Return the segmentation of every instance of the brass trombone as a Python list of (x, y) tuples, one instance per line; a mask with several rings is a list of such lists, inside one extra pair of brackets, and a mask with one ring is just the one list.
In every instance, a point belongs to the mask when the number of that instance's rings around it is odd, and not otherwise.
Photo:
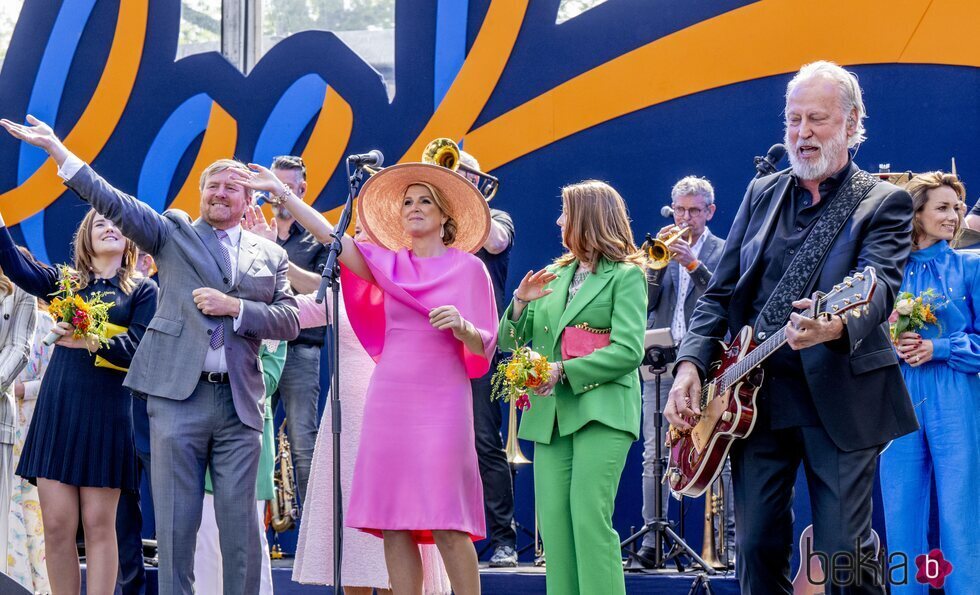
[(506, 457), (508, 464), (517, 465), (531, 463), (532, 461), (525, 456), (522, 452), (517, 436), (518, 423), (517, 422), (517, 410), (516, 403), (512, 400), (509, 405), (508, 428), (508, 434), (505, 449)]
[(648, 234), (643, 246), (647, 252), (650, 267), (657, 270), (665, 268), (668, 264), (671, 258), (671, 251), (670, 246), (678, 240), (683, 238), (689, 243), (691, 239), (691, 228), (686, 225), (677, 226), (675, 225), (665, 233), (654, 238)]
[(460, 149), (456, 142), (451, 139), (442, 137), (432, 140), (424, 149), (421, 160), (424, 163), (435, 164), (462, 174), (471, 174), (479, 178), (476, 186), (488, 201), (493, 198), (499, 186), (499, 180), (494, 176), (462, 164), (460, 160)]

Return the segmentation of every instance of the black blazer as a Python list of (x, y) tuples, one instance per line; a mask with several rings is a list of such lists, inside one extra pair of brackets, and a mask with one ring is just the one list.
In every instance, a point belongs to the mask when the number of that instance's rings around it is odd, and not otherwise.
[[(909, 193), (889, 183), (878, 183), (856, 208), (832, 244), (804, 295), (828, 290), (846, 276), (869, 265), (876, 269), (878, 285), (867, 313), (859, 318), (848, 317), (844, 338), (800, 351), (808, 385), (820, 420), (834, 443), (845, 452), (880, 445), (919, 428), (888, 333), (886, 323), (902, 281), (903, 269), (911, 249), (912, 203)], [(756, 291), (753, 281), (762, 251), (793, 181), (789, 169), (752, 181), (741, 204), (711, 283), (697, 304), (677, 359), (691, 361), (703, 371), (710, 362), (715, 341), (731, 331), (732, 335), (749, 323)], [(849, 176), (859, 170), (852, 162)]]
[[(648, 328), (670, 328), (677, 299), (677, 289), (679, 281), (679, 263), (671, 259), (666, 268), (655, 270), (651, 269), (648, 274)], [(722, 254), (725, 240), (713, 235), (709, 230), (705, 230), (705, 239), (698, 258), (700, 264), (691, 275), (691, 282), (688, 286), (684, 308), (685, 321), (690, 320), (697, 301), (706, 290), (712, 278), (712, 272), (717, 266)]]

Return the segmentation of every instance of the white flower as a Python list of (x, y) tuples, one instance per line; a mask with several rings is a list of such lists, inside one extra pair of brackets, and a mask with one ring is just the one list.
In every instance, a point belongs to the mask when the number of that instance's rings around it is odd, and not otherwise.
[(912, 313), (914, 306), (914, 300), (909, 298), (900, 300), (896, 303), (895, 310), (901, 315), (908, 315)]

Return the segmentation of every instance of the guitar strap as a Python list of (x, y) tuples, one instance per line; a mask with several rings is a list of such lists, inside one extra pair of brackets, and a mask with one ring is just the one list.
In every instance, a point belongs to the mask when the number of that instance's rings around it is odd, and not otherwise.
[(763, 307), (756, 321), (755, 330), (758, 339), (763, 340), (781, 327), (786, 324), (793, 309), (792, 302), (801, 298), (803, 292), (817, 271), (829, 248), (857, 206), (878, 182), (877, 178), (862, 170), (858, 170), (840, 186), (827, 208), (809, 234)]

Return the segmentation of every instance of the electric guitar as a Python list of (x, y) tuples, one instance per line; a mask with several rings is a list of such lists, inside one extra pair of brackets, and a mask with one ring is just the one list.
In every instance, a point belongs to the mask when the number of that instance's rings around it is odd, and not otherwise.
[[(702, 388), (700, 400), (701, 415), (695, 419), (687, 419), (689, 423), (697, 422), (690, 430), (682, 431), (670, 426), (666, 440), (669, 451), (667, 475), (671, 490), (677, 495), (699, 497), (720, 473), (729, 450), (734, 440), (747, 437), (755, 426), (756, 397), (763, 380), (762, 362), (786, 343), (786, 324), (759, 345), (753, 341), (754, 331), (751, 326), (744, 326), (730, 346), (720, 341), (720, 352), (708, 371), (708, 378)], [(802, 315), (813, 318), (847, 314), (858, 318), (865, 311), (876, 287), (875, 270), (869, 266), (852, 277), (848, 277), (826, 294), (814, 294), (814, 304)]]

